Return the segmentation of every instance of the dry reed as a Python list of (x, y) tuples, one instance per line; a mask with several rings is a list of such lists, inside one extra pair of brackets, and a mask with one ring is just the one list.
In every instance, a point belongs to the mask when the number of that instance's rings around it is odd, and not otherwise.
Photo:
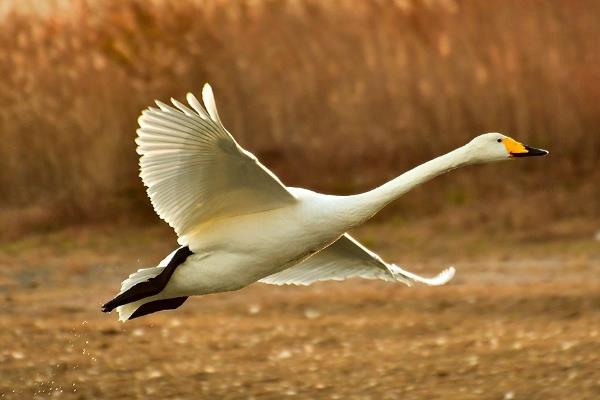
[(2, 24), (0, 31), (0, 207), (7, 210), (41, 207), (60, 219), (101, 218), (132, 213), (148, 215), (148, 203), (139, 180), (133, 141), (138, 113), (154, 99), (183, 98), (185, 91), (199, 92), (203, 81), (212, 82), (224, 122), (244, 146), (254, 152), (289, 184), (343, 193), (369, 188), (409, 167), (448, 150), (485, 131), (501, 131), (553, 151), (551, 158), (459, 173), (412, 195), (401, 206), (424, 213), (436, 212), (446, 204), (481, 204), (479, 219), (506, 198), (516, 199), (525, 210), (514, 218), (515, 209), (502, 211), (504, 216), (522, 221), (533, 209), (545, 216), (595, 216), (599, 214), (598, 162), (600, 155), (600, 46), (600, 3), (594, 0), (554, 1), (500, 1), (408, 0), (388, 1), (250, 0), (118, 1), (49, 1), (41, 11), (36, 2), (0, 9)]

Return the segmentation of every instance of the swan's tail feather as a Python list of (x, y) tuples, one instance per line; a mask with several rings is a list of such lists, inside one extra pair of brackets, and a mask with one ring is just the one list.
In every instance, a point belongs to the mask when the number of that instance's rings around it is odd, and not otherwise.
[(130, 276), (121, 283), (120, 294), (130, 289), (137, 284), (148, 280), (159, 275), (162, 271), (164, 267), (158, 266), (156, 267), (141, 269), (129, 275)]
[(138, 308), (145, 304), (145, 301), (141, 300), (139, 301), (123, 305), (116, 308), (119, 317), (119, 321), (124, 322), (128, 320), (135, 312)]

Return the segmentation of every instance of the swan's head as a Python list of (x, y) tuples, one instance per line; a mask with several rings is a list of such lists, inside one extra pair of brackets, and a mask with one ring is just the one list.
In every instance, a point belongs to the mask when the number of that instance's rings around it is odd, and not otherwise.
[(465, 146), (469, 156), (473, 162), (488, 162), (506, 160), (515, 158), (547, 155), (549, 151), (527, 146), (509, 137), (499, 133), (487, 133), (476, 137)]

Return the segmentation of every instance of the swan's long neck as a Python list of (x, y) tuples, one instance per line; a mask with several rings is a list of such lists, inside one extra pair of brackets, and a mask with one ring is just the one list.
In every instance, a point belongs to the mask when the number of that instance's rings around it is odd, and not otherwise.
[(350, 197), (352, 207), (351, 211), (357, 219), (361, 222), (371, 217), (392, 201), (398, 198), (415, 187), (439, 175), (457, 168), (472, 163), (467, 150), (464, 146), (420, 165), (412, 169), (392, 180), (370, 191)]

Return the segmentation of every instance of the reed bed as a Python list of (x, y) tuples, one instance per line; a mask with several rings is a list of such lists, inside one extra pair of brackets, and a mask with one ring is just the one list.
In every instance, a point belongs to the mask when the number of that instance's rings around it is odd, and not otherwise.
[(462, 171), (414, 193), (396, 207), (401, 214), (432, 214), (447, 206), (466, 205), (477, 211), (475, 220), (500, 211), (512, 224), (524, 224), (533, 211), (543, 218), (595, 217), (600, 214), (598, 161), (600, 157), (600, 45), (600, 3), (594, 0), (550, 1), (400, 0), (396, 1), (242, 0), (122, 1), (58, 0), (43, 2), (7, 2), (0, 10), (0, 207), (10, 222), (19, 223), (18, 209), (53, 223), (151, 214), (138, 174), (134, 141), (137, 115), (155, 99), (183, 98), (187, 91), (200, 92), (203, 82), (212, 82), (223, 121), (245, 147), (254, 152), (288, 184), (341, 194), (370, 188), (408, 168), (455, 147), (484, 131), (501, 131), (553, 152), (549, 158)]

